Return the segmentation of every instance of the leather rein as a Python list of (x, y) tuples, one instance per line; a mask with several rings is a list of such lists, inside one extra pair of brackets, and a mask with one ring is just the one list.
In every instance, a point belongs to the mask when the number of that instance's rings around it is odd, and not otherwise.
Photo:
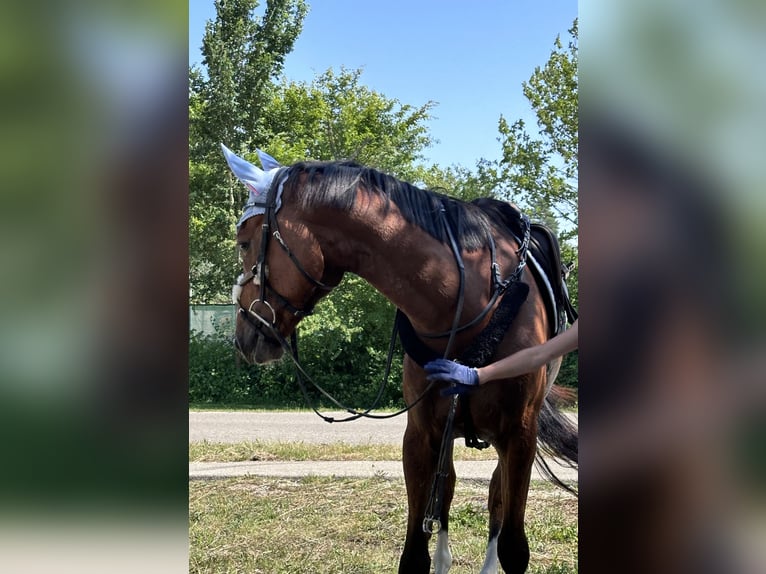
[[(259, 254), (256, 263), (249, 272), (239, 277), (237, 284), (240, 288), (253, 281), (260, 286), (260, 296), (247, 308), (240, 302), (240, 296), (236, 297), (240, 315), (256, 330), (266, 327), (267, 331), (264, 335), (277, 341), (292, 360), (296, 369), (296, 379), (307, 403), (317, 415), (327, 422), (347, 422), (363, 417), (377, 419), (391, 418), (407, 412), (421, 401), (433, 387), (436, 382), (431, 382), (413, 402), (397, 412), (378, 416), (370, 412), (378, 406), (390, 373), (398, 330), (398, 320), (395, 320), (391, 337), (384, 376), (372, 406), (362, 411), (345, 406), (337, 400), (305, 372), (298, 358), (297, 336), (294, 330), (289, 341), (279, 332), (276, 322), (276, 311), (266, 299), (269, 292), (278, 300), (280, 305), (299, 319), (311, 315), (315, 306), (310, 303), (318, 290), (330, 292), (336, 285), (328, 285), (310, 275), (282, 238), (276, 217), (279, 173), (270, 187), (265, 202), (250, 202), (246, 207), (255, 206), (264, 208), (264, 218), (261, 229), (261, 241)], [(520, 260), (516, 268), (504, 281), (500, 277), (500, 269), (496, 259), (496, 247), (492, 234), (488, 231), (488, 241), (491, 257), (493, 292), (487, 305), (475, 318), (463, 325), (459, 324), (464, 301), (464, 266), (457, 241), (446, 217), (446, 211), (443, 205), (439, 212), (459, 271), (459, 284), (458, 297), (452, 329), (441, 333), (418, 333), (422, 338), (449, 338), (443, 358), (449, 358), (456, 335), (480, 323), (494, 307), (496, 303), (512, 283), (519, 280), (526, 263), (530, 232), (529, 218), (524, 214), (520, 215), (524, 229), (524, 236), (516, 253)], [(314, 287), (306, 300), (299, 308), (269, 285), (266, 257), (269, 243), (272, 236), (302, 275)], [(309, 382), (334, 405), (351, 414), (347, 418), (337, 419), (323, 414), (313, 406), (303, 379)], [(272, 312), (271, 322), (253, 309), (255, 303), (262, 303)], [(457, 395), (453, 395), (453, 412), (456, 406)]]

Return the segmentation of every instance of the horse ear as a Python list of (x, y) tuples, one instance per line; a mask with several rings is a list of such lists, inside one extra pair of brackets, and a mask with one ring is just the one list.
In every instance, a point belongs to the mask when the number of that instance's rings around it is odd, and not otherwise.
[(261, 162), (262, 166), (265, 171), (269, 171), (269, 170), (282, 167), (280, 163), (268, 154), (257, 148), (257, 153)]
[(266, 172), (240, 157), (235, 154), (223, 144), (221, 144), (223, 152), (229, 166), (236, 177), (249, 189), (251, 201), (256, 201), (267, 193), (276, 172)]
[(221, 147), (227, 162), (232, 171), (238, 179), (243, 181), (247, 180), (251, 182), (256, 182), (262, 179), (264, 175), (264, 171), (249, 162), (238, 156), (221, 143)]

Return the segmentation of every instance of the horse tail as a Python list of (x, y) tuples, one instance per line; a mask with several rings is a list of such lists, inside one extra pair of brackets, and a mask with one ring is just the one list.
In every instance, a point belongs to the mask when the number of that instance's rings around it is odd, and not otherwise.
[(552, 458), (558, 462), (575, 469), (578, 465), (578, 429), (571, 419), (559, 410), (557, 404), (561, 399), (575, 396), (572, 392), (554, 384), (545, 400), (538, 417), (538, 447), (535, 459), (535, 464), (541, 474), (552, 483), (577, 496), (577, 491), (557, 477), (545, 461), (544, 456)]

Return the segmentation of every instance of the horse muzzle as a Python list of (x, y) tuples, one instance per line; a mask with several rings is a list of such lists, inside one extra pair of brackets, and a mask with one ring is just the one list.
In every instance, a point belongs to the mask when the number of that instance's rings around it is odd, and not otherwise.
[(284, 353), (282, 345), (274, 338), (265, 333), (262, 327), (254, 327), (240, 320), (237, 327), (234, 339), (234, 344), (236, 348), (248, 363), (260, 365), (271, 363), (281, 359)]

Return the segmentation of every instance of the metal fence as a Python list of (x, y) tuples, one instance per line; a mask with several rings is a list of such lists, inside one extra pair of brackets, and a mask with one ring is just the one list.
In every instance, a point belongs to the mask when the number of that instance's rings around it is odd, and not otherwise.
[(217, 336), (230, 338), (233, 335), (235, 326), (235, 316), (236, 310), (234, 305), (230, 304), (209, 304), (205, 305), (190, 305), (190, 315), (189, 319), (190, 327), (190, 331), (195, 331), (207, 336)]

